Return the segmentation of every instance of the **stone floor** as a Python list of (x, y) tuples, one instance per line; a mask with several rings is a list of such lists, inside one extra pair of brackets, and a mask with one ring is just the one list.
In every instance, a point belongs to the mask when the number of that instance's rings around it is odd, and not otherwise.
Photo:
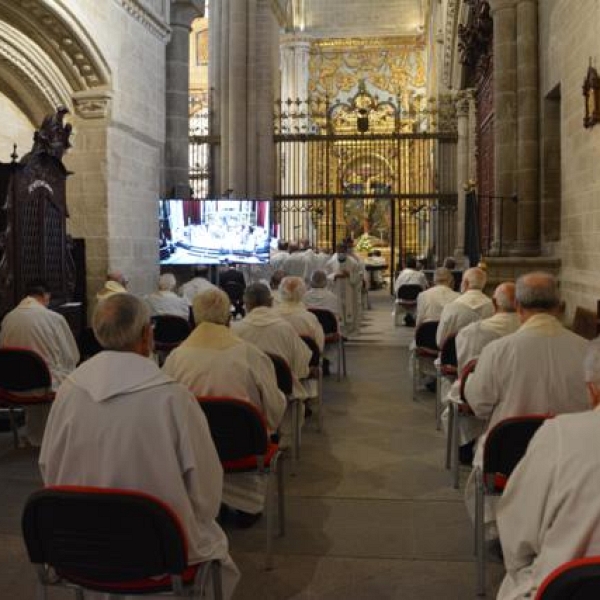
[[(393, 327), (390, 297), (382, 290), (371, 294), (372, 310), (366, 311), (363, 334), (347, 346), (349, 375), (339, 384), (333, 376), (325, 381), (324, 431), (319, 434), (309, 420), (303, 433), (302, 456), (293, 476), (289, 471), (286, 478), (287, 534), (275, 542), (275, 570), (264, 572), (264, 522), (249, 530), (228, 530), (232, 554), (243, 575), (234, 600), (463, 600), (474, 598), (475, 571), (472, 553), (472, 533), (460, 492), (451, 489), (449, 473), (443, 469), (444, 438), (434, 427), (433, 394), (424, 391), (416, 403), (412, 401), (407, 367), (407, 348), (413, 330)], [(34, 599), (34, 573), (28, 563), (20, 535), (20, 512), (27, 495), (41, 484), (36, 467), (36, 454), (32, 450), (13, 450), (9, 434), (0, 435), (0, 600)], [(488, 598), (493, 598), (503, 573), (500, 565), (491, 564), (488, 570)], [(49, 600), (73, 597), (62, 591), (53, 589)], [(462, 472), (463, 486), (467, 474)]]

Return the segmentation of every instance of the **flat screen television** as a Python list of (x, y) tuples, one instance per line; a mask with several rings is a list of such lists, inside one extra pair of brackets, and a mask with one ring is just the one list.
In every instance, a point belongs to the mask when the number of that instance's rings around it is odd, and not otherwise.
[(270, 246), (270, 203), (264, 200), (238, 199), (188, 199), (171, 198), (159, 200), (160, 252), (160, 265), (184, 265), (236, 263), (247, 264), (263, 264), (269, 262)]

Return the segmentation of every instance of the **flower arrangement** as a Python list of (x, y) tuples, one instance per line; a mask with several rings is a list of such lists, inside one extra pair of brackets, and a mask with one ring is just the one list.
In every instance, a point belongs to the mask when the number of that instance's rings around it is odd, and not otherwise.
[(368, 233), (363, 233), (356, 242), (355, 249), (360, 252), (370, 252), (373, 248), (373, 244)]

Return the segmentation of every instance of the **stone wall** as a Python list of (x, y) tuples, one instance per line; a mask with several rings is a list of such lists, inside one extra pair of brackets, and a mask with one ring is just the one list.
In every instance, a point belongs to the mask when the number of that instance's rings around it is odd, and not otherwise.
[[(560, 118), (554, 126), (548, 120), (553, 118), (557, 109), (541, 111), (541, 147), (551, 149), (546, 154), (542, 153), (542, 178), (546, 169), (552, 170), (556, 152), (550, 152), (556, 143), (556, 135), (560, 136), (561, 170), (560, 181), (560, 243), (545, 245), (562, 259), (561, 284), (563, 298), (567, 303), (567, 309), (571, 315), (578, 304), (594, 310), (600, 291), (600, 124), (590, 130), (583, 127), (584, 105), (582, 94), (582, 84), (591, 58), (596, 67), (600, 69), (600, 2), (596, 0), (578, 0), (575, 11), (573, 0), (540, 0), (539, 5), (540, 90), (542, 105), (550, 100), (556, 101), (557, 90), (560, 90)], [(542, 188), (542, 206), (550, 201), (549, 213), (556, 212), (559, 203), (552, 197), (554, 180), (551, 176), (549, 189)], [(552, 223), (546, 223), (546, 231), (552, 233)], [(541, 228), (544, 234), (544, 220)]]
[(0, 161), (5, 163), (11, 161), (11, 155), (13, 152), (13, 145), (17, 144), (17, 152), (20, 157), (30, 150), (33, 139), (33, 133), (35, 128), (29, 120), (11, 100), (2, 94), (0, 94), (0, 115), (2, 115), (2, 126), (0, 130)]

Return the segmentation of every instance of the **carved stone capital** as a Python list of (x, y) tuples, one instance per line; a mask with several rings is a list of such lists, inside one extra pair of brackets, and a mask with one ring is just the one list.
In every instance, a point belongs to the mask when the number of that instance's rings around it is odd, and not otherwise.
[(111, 97), (110, 92), (93, 90), (93, 91), (78, 92), (72, 96), (76, 114), (83, 119), (101, 119), (109, 117)]

